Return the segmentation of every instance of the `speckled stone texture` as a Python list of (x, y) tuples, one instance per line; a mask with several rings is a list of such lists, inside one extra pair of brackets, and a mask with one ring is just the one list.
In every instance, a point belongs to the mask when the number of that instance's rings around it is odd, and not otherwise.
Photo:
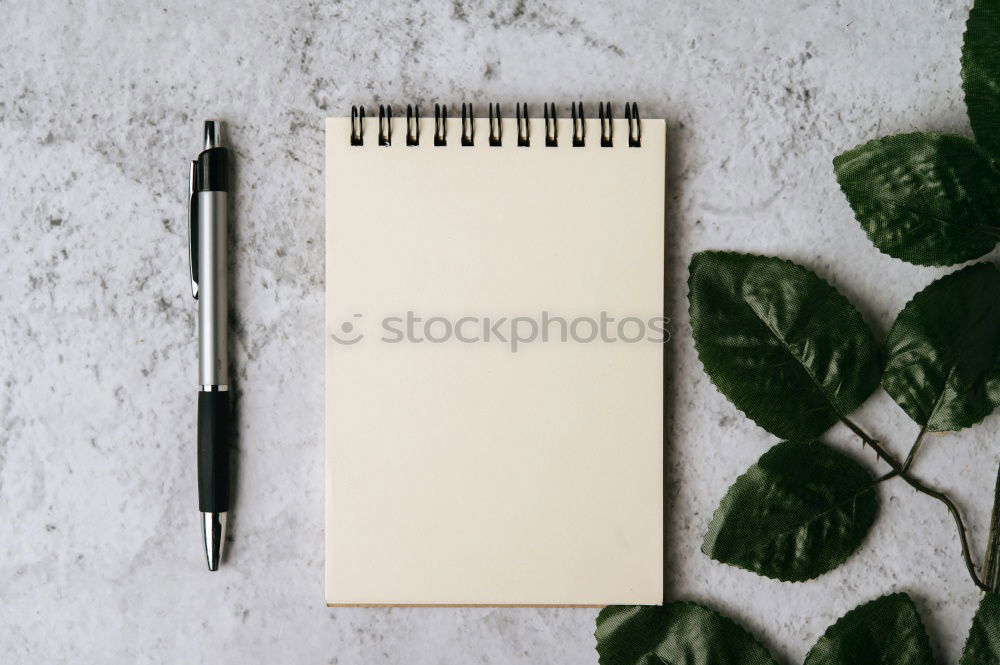
[[(950, 517), (941, 507), (897, 482), (882, 487), (882, 513), (860, 553), (816, 582), (787, 585), (715, 563), (699, 552), (701, 537), (725, 488), (774, 441), (730, 406), (704, 377), (691, 343), (685, 296), (686, 264), (694, 251), (706, 248), (740, 249), (788, 256), (816, 270), (855, 301), (880, 336), (912, 293), (946, 270), (913, 267), (877, 253), (861, 233), (835, 183), (830, 160), (838, 151), (883, 134), (922, 129), (970, 133), (959, 88), (959, 51), (968, 1), (734, 3), (729, 0), (560, 3), (506, 2), (174, 3), (7, 1), (0, 13), (0, 375), (0, 662), (270, 662), (347, 664), (594, 663), (593, 609), (327, 609), (323, 604), (323, 117), (349, 113), (350, 103), (502, 101), (638, 100), (643, 114), (666, 117), (670, 131), (669, 342), (669, 596), (704, 601), (745, 622), (786, 664), (799, 661), (826, 626), (852, 606), (881, 594), (904, 589), (916, 599), (940, 659), (955, 663), (979, 595), (966, 577)], [(233, 334), (239, 469), (228, 561), (216, 575), (204, 570), (194, 485), (195, 304), (188, 293), (185, 208), (187, 170), (205, 117), (222, 118), (235, 151)], [(953, 490), (969, 517), (976, 552), (983, 549), (998, 454), (1000, 420), (992, 416), (975, 429), (930, 440), (915, 469), (930, 481)], [(856, 417), (897, 451), (905, 451), (917, 430), (882, 393)], [(874, 466), (874, 457), (837, 428), (828, 437)]]

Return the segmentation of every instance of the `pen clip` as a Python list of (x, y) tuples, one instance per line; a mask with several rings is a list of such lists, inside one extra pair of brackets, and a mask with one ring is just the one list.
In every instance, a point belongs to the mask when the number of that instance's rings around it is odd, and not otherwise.
[(197, 161), (192, 161), (190, 166), (189, 189), (189, 268), (192, 296), (197, 300), (199, 295), (198, 246), (198, 217), (196, 183), (196, 177)]

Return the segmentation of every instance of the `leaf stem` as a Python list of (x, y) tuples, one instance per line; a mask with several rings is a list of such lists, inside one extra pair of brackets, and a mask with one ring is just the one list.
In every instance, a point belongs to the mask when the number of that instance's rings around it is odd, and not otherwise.
[(922, 425), (916, 438), (904, 462), (902, 467), (904, 471), (908, 470), (912, 464), (913, 461), (920, 448), (927, 430), (926, 425)]
[[(988, 591), (992, 589), (984, 583), (977, 573), (972, 559), (965, 525), (957, 506), (947, 494), (931, 487), (911, 475), (905, 465), (901, 463), (882, 446), (881, 442), (873, 438), (847, 417), (841, 417), (844, 424), (861, 438), (863, 442), (872, 447), (876, 454), (890, 466), (892, 471), (878, 480), (885, 480), (898, 475), (915, 490), (939, 501), (944, 504), (953, 518), (957, 528), (961, 546), (963, 559), (971, 579), (978, 588), (984, 591)], [(913, 447), (917, 447), (923, 435), (922, 431)], [(907, 458), (910, 462), (914, 452), (911, 448), (911, 455)], [(994, 517), (999, 520), (996, 514), (996, 504), (994, 510)]]
[(1000, 466), (998, 471), (993, 504), (984, 568), (985, 584), (991, 591), (996, 592), (1000, 591)]

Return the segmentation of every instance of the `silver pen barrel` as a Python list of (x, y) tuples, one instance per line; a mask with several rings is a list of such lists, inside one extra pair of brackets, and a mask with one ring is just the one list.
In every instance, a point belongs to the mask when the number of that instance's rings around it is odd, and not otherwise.
[[(198, 191), (197, 196), (199, 266), (201, 267), (199, 289), (199, 384), (202, 390), (228, 389), (228, 282), (227, 277), (228, 197), (226, 191)], [(220, 123), (210, 119), (204, 123), (204, 149), (222, 148), (222, 132)]]
[(227, 390), (229, 382), (228, 373), (228, 290), (227, 267), (228, 206), (227, 193), (223, 191), (198, 191), (198, 243), (200, 274), (199, 285), (199, 384), (202, 390)]

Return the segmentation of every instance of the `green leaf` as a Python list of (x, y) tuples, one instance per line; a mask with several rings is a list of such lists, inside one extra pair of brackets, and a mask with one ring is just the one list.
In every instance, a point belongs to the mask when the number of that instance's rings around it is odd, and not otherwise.
[(783, 581), (804, 581), (825, 573), (844, 562), (860, 545), (876, 516), (878, 504), (874, 481), (868, 471), (850, 458), (819, 442), (781, 442), (766, 453), (731, 486), (714, 515), (702, 546), (703, 552), (715, 560)]
[(994, 0), (976, 0), (968, 18), (963, 43), (961, 59), (963, 86), (968, 113), (974, 133), (981, 146), (996, 155), (1000, 152), (1000, 47), (1000, 4)]
[(967, 138), (951, 135), (914, 133), (887, 137), (866, 143), (835, 157), (834, 164), (837, 179), (863, 229), (877, 248), (888, 255), (921, 265), (950, 265), (983, 256), (994, 247), (1000, 234), (1000, 179), (982, 150)]
[(932, 431), (957, 430), (977, 423), (1000, 404), (1000, 271), (991, 263), (979, 263), (954, 272), (932, 283), (914, 297), (899, 314), (886, 339), (886, 365), (882, 379), (883, 387), (914, 421)]
[(775, 661), (761, 644), (737, 623), (710, 609), (691, 602), (674, 602), (661, 607), (631, 606), (613, 606), (603, 609), (597, 617), (595, 634), (600, 665), (652, 665), (657, 664), (682, 665), (775, 665)]
[(690, 261), (689, 296), (692, 331), (698, 355), (710, 379), (730, 401), (763, 428), (783, 439), (812, 440), (863, 403), (878, 385), (880, 370), (875, 339), (856, 309), (828, 283), (801, 266), (782, 259), (729, 252), (699, 252)]
[(958, 665), (997, 665), (1000, 661), (1000, 595), (993, 593), (987, 593), (983, 598), (973, 620), (967, 640)]
[(853, 609), (832, 625), (807, 654), (803, 665), (859, 665), (863, 664), (896, 665), (934, 665), (928, 637), (913, 602), (906, 594), (898, 593), (882, 597)]

